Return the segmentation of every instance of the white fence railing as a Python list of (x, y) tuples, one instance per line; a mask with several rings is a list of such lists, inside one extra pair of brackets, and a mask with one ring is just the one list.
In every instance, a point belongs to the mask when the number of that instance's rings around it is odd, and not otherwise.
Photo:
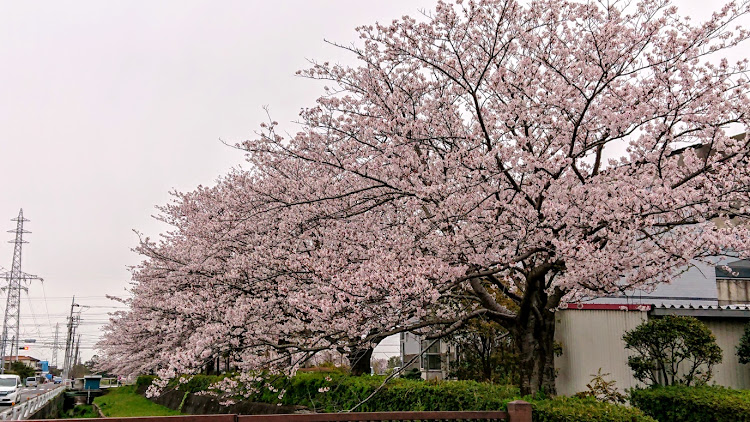
[(40, 394), (18, 403), (7, 410), (0, 412), (0, 420), (26, 420), (45, 405), (49, 401), (65, 391), (65, 387), (61, 385)]

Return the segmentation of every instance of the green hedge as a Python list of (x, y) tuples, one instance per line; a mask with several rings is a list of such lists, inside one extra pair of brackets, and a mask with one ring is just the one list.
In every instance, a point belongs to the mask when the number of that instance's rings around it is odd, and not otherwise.
[[(227, 377), (223, 375), (218, 376), (216, 375), (192, 375), (187, 383), (179, 385), (179, 390), (182, 391), (193, 393), (201, 391), (207, 391), (211, 385), (225, 379)], [(174, 388), (179, 382), (175, 379), (170, 382), (169, 386)]]
[[(194, 375), (186, 377), (190, 380), (189, 381), (180, 385), (178, 379), (172, 379), (167, 386), (170, 388), (176, 388), (179, 384), (179, 390), (192, 393), (209, 390), (209, 386), (227, 378), (223, 375)], [(143, 391), (158, 377), (151, 375), (140, 375), (136, 381), (136, 386), (139, 391)]]
[[(413, 411), (468, 410), (505, 410), (507, 403), (519, 398), (518, 387), (467, 381), (427, 381), (400, 379), (393, 379), (370, 400), (356, 410), (361, 411)], [(280, 378), (273, 381), (274, 391), (265, 390), (251, 400), (272, 403), (281, 403), (287, 405), (301, 405), (317, 412), (333, 412), (350, 409), (377, 389), (385, 378), (381, 376), (351, 377), (339, 372), (323, 373), (298, 373), (294, 378)], [(526, 396), (525, 400), (532, 403), (535, 422), (656, 422), (638, 409), (598, 402), (591, 398), (584, 399), (561, 397), (553, 399), (532, 399)], [(179, 389), (194, 392), (200, 386), (206, 386), (222, 378), (213, 376), (195, 376), (192, 381)], [(140, 377), (137, 383), (150, 383), (154, 378)], [(279, 401), (279, 392), (285, 390), (283, 397)]]
[[(518, 388), (509, 386), (487, 384), (469, 381), (431, 382), (402, 379), (393, 379), (371, 399), (359, 408), (358, 411), (418, 410), (479, 410), (502, 409), (507, 402), (518, 396)], [(283, 404), (302, 405), (318, 411), (332, 412), (350, 409), (377, 389), (385, 378), (381, 376), (372, 376), (352, 377), (337, 373), (300, 373), (291, 379), (279, 380), (273, 384), (278, 390), (285, 389), (286, 393), (281, 401)], [(273, 403), (278, 402), (278, 393), (266, 391), (258, 398), (262, 401)], [(326, 387), (329, 391), (319, 392)], [(331, 381), (327, 381), (325, 377), (330, 377)]]
[(140, 391), (145, 390), (157, 377), (153, 375), (139, 375), (136, 381), (136, 386), (139, 392)]
[(533, 411), (532, 415), (535, 422), (657, 422), (652, 418), (646, 415), (638, 409), (614, 404), (598, 402), (593, 398), (558, 397), (553, 399), (541, 400), (532, 400)]
[(656, 419), (661, 422), (683, 421), (688, 422), (698, 421), (737, 422), (750, 421), (750, 391), (744, 390), (735, 390), (723, 387), (709, 386), (696, 387), (670, 386), (635, 390), (631, 391), (631, 403)]
[[(508, 402), (518, 399), (519, 393), (517, 387), (467, 381), (444, 381), (438, 382), (395, 379), (357, 410), (366, 411), (505, 410)], [(276, 383), (279, 389), (285, 384), (287, 391), (281, 402), (285, 404), (299, 404), (318, 411), (335, 411), (351, 408), (377, 388), (382, 383), (383, 377), (350, 377), (338, 374), (301, 373), (284, 383)], [(584, 399), (561, 397), (553, 399), (533, 399), (526, 396), (525, 400), (532, 403), (535, 422), (656, 422), (638, 409), (598, 402), (591, 398)], [(278, 393), (267, 392), (261, 396), (261, 400), (274, 403), (278, 401)], [(318, 389), (327, 387), (331, 390), (321, 393)], [(331, 381), (326, 381), (325, 376), (331, 377)]]

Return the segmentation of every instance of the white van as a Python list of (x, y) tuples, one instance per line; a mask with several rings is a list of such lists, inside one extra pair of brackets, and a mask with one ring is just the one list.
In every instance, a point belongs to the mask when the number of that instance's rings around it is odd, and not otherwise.
[(13, 405), (18, 402), (21, 385), (21, 380), (18, 375), (6, 374), (0, 374), (0, 405)]
[(36, 387), (38, 386), (40, 381), (40, 377), (33, 376), (31, 377), (27, 377), (26, 380), (26, 384), (25, 382), (26, 387)]

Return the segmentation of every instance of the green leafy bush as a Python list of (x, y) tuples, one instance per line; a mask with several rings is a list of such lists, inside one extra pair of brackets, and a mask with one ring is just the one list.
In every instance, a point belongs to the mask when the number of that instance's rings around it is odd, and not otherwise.
[(586, 398), (558, 397), (553, 399), (531, 401), (533, 408), (532, 417), (534, 422), (657, 422), (639, 409), (625, 406), (601, 402), (591, 397)]
[(401, 374), (401, 378), (413, 380), (422, 380), (422, 376), (421, 371), (417, 368), (413, 368)]
[(227, 378), (233, 376), (230, 374), (228, 375), (199, 375), (185, 376), (185, 378), (189, 380), (185, 383), (180, 383), (179, 378), (171, 380), (168, 387), (172, 388), (176, 388), (182, 391), (193, 393), (201, 391), (209, 391), (210, 386)]
[(627, 400), (627, 396), (619, 392), (615, 385), (617, 381), (613, 380), (605, 380), (611, 374), (607, 373), (602, 373), (602, 369), (598, 368), (597, 374), (592, 374), (592, 380), (587, 385), (588, 390), (576, 393), (575, 397), (582, 398), (591, 397), (601, 402), (624, 404)]
[(100, 416), (97, 412), (92, 405), (75, 405), (72, 409), (68, 409), (63, 415), (65, 419), (80, 418), (99, 418)]
[(737, 347), (737, 354), (739, 358), (739, 362), (743, 364), (750, 363), (750, 323), (745, 325), (744, 332)]
[(693, 317), (679, 316), (666, 316), (659, 319), (653, 319), (640, 325), (623, 336), (627, 348), (636, 353), (628, 358), (628, 364), (633, 371), (635, 378), (649, 385), (704, 385), (712, 378), (713, 365), (722, 362), (722, 352), (713, 334), (706, 325)]
[(722, 387), (712, 386), (689, 387), (683, 386), (670, 386), (645, 389), (638, 389), (631, 391), (631, 404), (639, 408), (660, 422), (701, 422), (705, 421), (726, 422), (750, 422), (750, 391), (744, 390), (735, 390)]
[(138, 391), (144, 391), (147, 387), (151, 385), (152, 383), (157, 377), (153, 375), (140, 375), (136, 380), (136, 387)]
[[(187, 375), (183, 377), (189, 380), (185, 383), (180, 383), (178, 378), (170, 380), (167, 388), (193, 393), (201, 391), (208, 391), (210, 386), (226, 378), (226, 375)], [(138, 391), (144, 391), (157, 377), (153, 375), (140, 375), (136, 381), (136, 386)]]
[(16, 361), (11, 363), (10, 367), (9, 374), (15, 374), (20, 376), (21, 380), (25, 385), (26, 378), (31, 377), (35, 375), (34, 369), (28, 366), (22, 362)]

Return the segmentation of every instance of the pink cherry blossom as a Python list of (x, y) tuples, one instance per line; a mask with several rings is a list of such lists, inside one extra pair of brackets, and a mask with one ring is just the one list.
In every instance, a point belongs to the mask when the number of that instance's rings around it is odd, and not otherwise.
[(644, 0), (630, 6), (543, 0), (524, 5), (510, 0), (479, 0), (455, 4), (440, 2), (427, 19), (404, 18), (391, 24), (360, 27), (360, 45), (346, 48), (361, 61), (356, 68), (320, 62), (299, 74), (328, 83), (327, 93), (300, 114), (301, 130), (290, 136), (281, 135), (277, 122), (262, 125), (259, 137), (242, 143), (251, 169), (229, 173), (213, 187), (175, 194), (175, 201), (162, 208), (160, 218), (174, 228), (157, 241), (144, 238), (137, 250), (145, 259), (133, 272), (131, 311), (115, 315), (101, 344), (113, 371), (156, 371), (164, 379), (202, 370), (208, 362), (227, 360), (250, 380), (261, 370), (290, 374), (315, 352), (335, 348), (358, 360), (387, 334), (413, 330), (433, 338), (460, 328), (467, 320), (483, 315), (500, 323), (514, 334), (521, 362), (521, 392), (554, 391), (554, 312), (561, 303), (669, 282), (684, 266), (720, 253), (749, 256), (750, 234), (747, 228), (750, 176), (748, 139), (729, 135), (747, 130), (750, 101), (746, 62), (709, 61), (748, 38), (746, 29), (731, 27), (749, 6), (729, 3), (700, 25), (678, 16), (667, 0)]

